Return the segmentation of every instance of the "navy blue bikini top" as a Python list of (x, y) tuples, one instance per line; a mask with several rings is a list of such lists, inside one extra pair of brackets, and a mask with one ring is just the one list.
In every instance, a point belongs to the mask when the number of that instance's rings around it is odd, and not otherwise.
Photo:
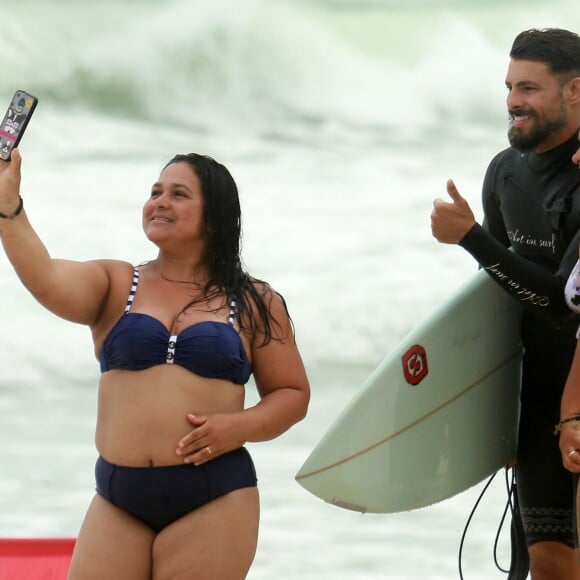
[(252, 371), (244, 346), (238, 333), (234, 327), (236, 308), (235, 300), (231, 301), (228, 322), (204, 321), (192, 325), (172, 336), (163, 323), (148, 314), (130, 312), (139, 281), (139, 270), (135, 267), (132, 286), (124, 312), (109, 333), (104, 343), (99, 357), (101, 372), (115, 369), (142, 370), (161, 364), (177, 364), (198, 375), (208, 378), (224, 379), (243, 386), (248, 380)]

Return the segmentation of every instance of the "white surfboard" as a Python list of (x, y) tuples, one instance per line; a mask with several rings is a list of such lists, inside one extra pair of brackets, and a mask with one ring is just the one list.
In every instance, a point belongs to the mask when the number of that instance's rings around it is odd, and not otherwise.
[(313, 450), (296, 475), (297, 482), (316, 496), (337, 506), (362, 512), (388, 513), (415, 509), (441, 501), (469, 488), (499, 469), (515, 457), (519, 402), (522, 348), (520, 338), (521, 307), (481, 269), (467, 284), (412, 331), (370, 376)]

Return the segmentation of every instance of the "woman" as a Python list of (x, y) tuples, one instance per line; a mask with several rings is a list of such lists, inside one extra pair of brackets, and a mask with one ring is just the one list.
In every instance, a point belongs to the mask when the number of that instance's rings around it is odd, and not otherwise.
[[(580, 348), (577, 343), (574, 357), (562, 397), (560, 415), (561, 419), (555, 430), (560, 436), (559, 443), (564, 465), (568, 470), (580, 474)], [(580, 314), (580, 262), (579, 260), (570, 275), (565, 290), (566, 300), (570, 308)], [(573, 162), (580, 168), (580, 146), (572, 158)], [(580, 337), (580, 328), (577, 337)], [(580, 142), (580, 130), (578, 136)]]
[[(559, 435), (559, 443), (563, 464), (567, 469), (576, 474), (580, 473), (580, 347), (577, 343), (570, 371), (565, 386), (561, 402), (560, 421), (555, 427), (555, 433)], [(580, 261), (578, 261), (568, 280), (565, 291), (567, 303), (573, 311), (580, 313)], [(577, 485), (576, 494), (576, 529), (580, 519), (580, 498), (578, 494), (580, 490)], [(580, 168), (580, 146), (572, 158), (573, 162)], [(580, 338), (580, 328), (576, 337)], [(578, 539), (578, 528), (575, 533)], [(580, 130), (578, 136), (580, 142)]]
[[(10, 162), (0, 164), (0, 234), (7, 255), (25, 286), (47, 309), (68, 320), (89, 325), (102, 372), (99, 388), (96, 445), (99, 455), (95, 469), (97, 489), (79, 533), (69, 572), (69, 580), (129, 580), (194, 578), (203, 579), (244, 579), (255, 554), (258, 534), (259, 504), (254, 467), (243, 443), (269, 440), (279, 435), (305, 416), (309, 399), (309, 383), (294, 338), (292, 324), (283, 298), (265, 283), (249, 276), (242, 268), (240, 257), (240, 208), (236, 184), (226, 168), (209, 157), (193, 154), (176, 156), (164, 167), (143, 208), (143, 228), (148, 239), (159, 248), (156, 259), (136, 267), (116, 259), (81, 262), (52, 259), (26, 218), (19, 192), (21, 157), (16, 149)], [(261, 401), (252, 408), (244, 409), (244, 386), (253, 371)]]

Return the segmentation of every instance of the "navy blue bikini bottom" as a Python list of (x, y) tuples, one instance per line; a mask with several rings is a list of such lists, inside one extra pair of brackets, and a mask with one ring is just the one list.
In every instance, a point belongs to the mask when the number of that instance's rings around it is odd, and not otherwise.
[(202, 465), (185, 464), (157, 467), (134, 467), (118, 466), (110, 463), (100, 456), (96, 461), (95, 471), (97, 493), (109, 501), (132, 515), (153, 529), (156, 533), (183, 516), (210, 501), (237, 489), (257, 486), (256, 472), (250, 454), (242, 447), (231, 452), (221, 455)]

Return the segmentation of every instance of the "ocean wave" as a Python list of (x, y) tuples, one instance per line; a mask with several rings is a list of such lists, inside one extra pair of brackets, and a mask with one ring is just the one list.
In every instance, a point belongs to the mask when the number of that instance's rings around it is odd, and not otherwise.
[[(351, 133), (354, 128), (373, 140), (377, 134), (418, 137), (425, 131), (440, 131), (458, 120), (472, 125), (504, 122), (503, 79), (510, 39), (528, 23), (516, 5), (494, 10), (486, 3), (458, 1), (435, 4), (421, 0), (408, 2), (302, 1), (239, 0), (234, 7), (227, 1), (176, 0), (164, 3), (131, 1), (95, 3), (66, 1), (55, 7), (33, 0), (18, 4), (5, 32), (5, 69), (8, 82), (37, 94), (43, 103), (61, 112), (86, 110), (114, 117), (199, 131), (214, 131), (222, 127), (246, 131), (270, 139), (310, 139), (322, 135), (335, 141)], [(553, 25), (569, 23), (575, 13), (569, 0), (560, 0), (544, 22)]]

